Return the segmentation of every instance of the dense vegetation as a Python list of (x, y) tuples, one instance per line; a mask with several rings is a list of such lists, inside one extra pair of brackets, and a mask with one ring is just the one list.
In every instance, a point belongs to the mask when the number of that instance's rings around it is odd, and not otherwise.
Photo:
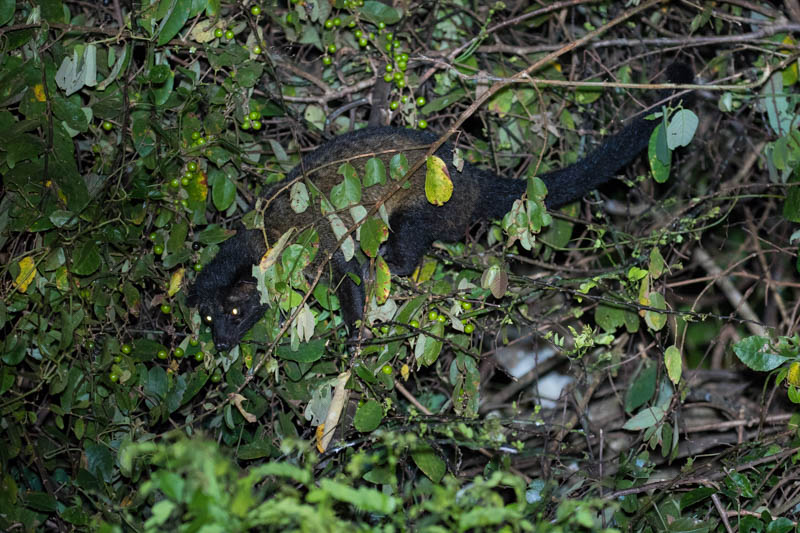
[[(0, 0), (0, 262), (2, 273), (0, 312), (0, 530), (198, 531), (293, 530), (548, 531), (791, 531), (800, 520), (798, 483), (800, 376), (800, 141), (797, 106), (800, 11), (796, 2), (727, 1), (399, 2), (355, 0), (228, 1), (224, 0)], [(260, 227), (260, 191), (283, 178), (303, 154), (334, 136), (371, 122), (446, 132), (459, 157), (514, 179), (529, 179), (529, 193), (503, 220), (474, 227), (461, 243), (436, 245), (412, 278), (391, 278), (377, 266), (367, 341), (350, 343), (328, 285), (296, 272), (314, 250), (292, 242), (273, 256), (266, 279), (273, 305), (241, 345), (227, 352), (215, 351), (208, 329), (186, 302), (187, 288), (237, 226)], [(574, 162), (657, 98), (669, 63), (689, 64), (697, 75), (692, 104), (655, 132), (648, 155), (582, 202), (545, 215), (536, 174)], [(401, 160), (353, 177), (345, 167), (336, 208), (350, 208), (361, 187), (380, 179), (403, 179)], [(366, 261), (380, 245), (381, 221), (374, 217), (340, 240)], [(546, 392), (559, 375), (566, 386)]]

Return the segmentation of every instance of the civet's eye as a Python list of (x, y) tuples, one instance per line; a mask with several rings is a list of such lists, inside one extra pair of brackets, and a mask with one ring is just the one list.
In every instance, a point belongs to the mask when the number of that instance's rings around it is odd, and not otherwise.
[(231, 310), (231, 314), (234, 316), (238, 316), (239, 314), (239, 310), (238, 308), (234, 308)]
[(206, 324), (211, 324), (213, 321), (213, 319), (211, 315), (205, 315), (203, 319)]

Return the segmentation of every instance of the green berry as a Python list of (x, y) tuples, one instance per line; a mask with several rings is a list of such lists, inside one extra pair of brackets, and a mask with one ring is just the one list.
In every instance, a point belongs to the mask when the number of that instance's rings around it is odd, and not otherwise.
[(410, 321), (409, 324), (412, 328), (419, 328), (419, 321), (415, 319), (414, 319)]
[(153, 249), (155, 255), (161, 255), (164, 251), (164, 247), (161, 245), (155, 245)]
[(367, 38), (363, 37), (359, 39), (359, 46), (362, 47), (362, 48), (367, 46), (368, 42)]
[(407, 68), (407, 61), (401, 60), (397, 62), (397, 66), (400, 71), (405, 71)]
[(253, 47), (252, 52), (253, 54), (257, 55), (261, 54), (262, 50), (260, 46), (257, 45)]
[(475, 328), (474, 324), (470, 323), (468, 323), (464, 325), (464, 332), (468, 334), (469, 334), (473, 333)]
[(230, 29), (224, 32), (226, 33), (224, 34), (226, 39), (231, 40), (234, 38), (234, 34), (233, 30), (230, 30)]
[(436, 320), (440, 323), (444, 323), (447, 321), (447, 317), (443, 314), (441, 314), (437, 316)]
[(214, 35), (216, 38), (220, 38), (223, 37), (225, 31), (220, 28), (216, 28), (214, 31)]
[(151, 241), (155, 241), (157, 238), (157, 233), (153, 232), (149, 234), (148, 239)]
[(196, 272), (200, 272), (203, 268), (203, 265), (200, 263), (195, 263), (193, 266), (193, 270)]
[(398, 79), (400, 80), (396, 80), (395, 84), (399, 89), (403, 89), (406, 85), (406, 83), (405, 79)]
[(333, 20), (333, 25), (337, 27), (341, 25), (341, 21), (342, 22), (340, 17), (335, 17)]
[(192, 161), (187, 164), (187, 170), (190, 172), (196, 172), (198, 167), (196, 162)]
[(216, 371), (213, 375), (212, 373), (211, 379), (212, 383), (218, 383), (221, 381), (222, 377), (221, 373), (218, 371)]
[(420, 119), (418, 122), (418, 127), (421, 129), (426, 129), (427, 127), (427, 121), (423, 119)]
[(194, 357), (197, 362), (201, 362), (203, 361), (205, 356), (203, 352), (201, 351), (202, 352), (197, 352), (194, 356)]
[(162, 349), (157, 352), (157, 357), (162, 360), (167, 358), (168, 356), (168, 354), (166, 350)]
[(381, 30), (385, 29), (386, 25), (384, 21), (383, 23), (382, 21), (378, 23), (378, 28)]
[(324, 65), (328, 66), (332, 64), (332, 59), (331, 57), (326, 55), (327, 56), (324, 56), (322, 60)]
[(248, 115), (248, 118), (252, 120), (257, 120), (261, 118), (261, 113), (255, 110), (254, 111), (250, 111)]
[(257, 120), (255, 121), (251, 121), (251, 125), (253, 129), (257, 131), (261, 129), (262, 125), (261, 121)]
[(416, 100), (416, 105), (419, 107), (421, 107), (425, 105), (426, 104), (426, 100), (423, 96), (419, 96)]
[(199, 137), (195, 142), (198, 144), (196, 145), (204, 145), (206, 141), (207, 140), (203, 137)]
[(403, 95), (401, 98), (401, 102), (404, 104), (406, 104), (408, 101), (408, 97), (407, 95)]
[(387, 72), (383, 77), (384, 81), (388, 83), (392, 81), (393, 80), (393, 76), (392, 74)]
[(393, 110), (397, 110), (399, 107), (399, 102), (397, 101), (392, 101), (390, 104), (390, 109)]
[(127, 355), (131, 353), (132, 351), (132, 346), (126, 343), (121, 346), (121, 351), (122, 353)]
[(462, 309), (466, 310), (467, 311), (471, 309), (472, 309), (472, 303), (467, 301), (462, 301), (461, 304)]
[(325, 21), (324, 26), (327, 29), (331, 29), (334, 27), (334, 23), (332, 19), (329, 19)]
[(249, 119), (245, 119), (241, 125), (241, 128), (244, 130), (249, 130), (251, 127), (251, 123)]
[(165, 314), (169, 314), (171, 311), (171, 305), (164, 303), (166, 304), (162, 304), (160, 307), (161, 312)]
[(111, 381), (115, 383), (118, 382), (119, 378), (119, 374), (115, 372), (111, 372), (109, 375), (110, 382)]
[(291, 13), (287, 13), (285, 17), (285, 20), (287, 24), (292, 24), (294, 21), (294, 14), (290, 12)]
[(387, 364), (383, 366), (381, 370), (385, 375), (391, 375), (393, 371), (392, 367), (388, 364)]
[(381, 333), (385, 335), (386, 333), (387, 335), (390, 329), (388, 325), (382, 325), (380, 328)]
[(185, 353), (183, 349), (179, 347), (176, 347), (173, 352), (175, 357), (177, 358), (181, 358), (183, 357)]
[(109, 121), (103, 121), (102, 124), (102, 128), (106, 131), (110, 131), (112, 128), (113, 130), (113, 123), (112, 123)]
[(199, 340), (193, 337), (189, 339), (189, 345), (195, 347), (199, 345)]
[(363, 35), (363, 34), (362, 30), (358, 29), (353, 32), (354, 36), (358, 39), (360, 39)]
[(431, 311), (428, 313), (428, 317), (430, 321), (437, 320), (437, 319), (439, 315), (436, 311)]
[(198, 131), (193, 131), (191, 134), (191, 139), (193, 140), (197, 140), (201, 137), (201, 133)]
[(261, 12), (261, 7), (257, 5), (253, 5), (250, 10), (251, 14), (255, 16), (258, 16)]
[(385, 71), (388, 73), (393, 71), (393, 66), (391, 64), (387, 64), (385, 67)]
[(327, 48), (328, 52), (332, 54), (336, 52), (337, 48), (335, 44), (330, 44)]
[(120, 363), (122, 361), (122, 357), (118, 355), (116, 357), (115, 355), (113, 359), (114, 363)]
[(174, 178), (170, 181), (169, 185), (173, 188), (178, 188), (180, 185), (180, 179), (178, 178)]

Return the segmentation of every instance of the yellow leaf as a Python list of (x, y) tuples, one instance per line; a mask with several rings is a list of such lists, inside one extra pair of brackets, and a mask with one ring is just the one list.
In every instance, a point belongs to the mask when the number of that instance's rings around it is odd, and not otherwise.
[(680, 380), (682, 372), (682, 360), (680, 352), (676, 346), (672, 345), (665, 350), (664, 357), (668, 376), (672, 383), (677, 384)]
[(788, 371), (787, 380), (792, 386), (800, 387), (800, 362), (794, 361), (790, 366)]
[(36, 84), (33, 88), (33, 92), (35, 97), (37, 101), (42, 102), (46, 102), (46, 94), (44, 90), (43, 84)]
[(170, 281), (168, 289), (168, 294), (170, 297), (177, 293), (180, 289), (185, 272), (185, 268), (181, 267), (171, 275)]
[(375, 263), (376, 273), (376, 277), (374, 287), (375, 296), (378, 304), (381, 305), (385, 303), (390, 293), (391, 285), (391, 274), (388, 265), (380, 254), (376, 259)]
[(37, 273), (33, 259), (30, 257), (25, 257), (18, 262), (20, 272), (15, 280), (14, 285), (20, 292), (25, 293), (28, 287), (34, 280)]
[(413, 280), (418, 283), (422, 283), (428, 280), (432, 277), (435, 272), (437, 264), (437, 260), (432, 260), (430, 261), (425, 261), (422, 266), (418, 266), (412, 276)]
[(409, 364), (403, 364), (400, 370), (400, 372), (401, 376), (404, 381), (407, 381), (410, 375), (410, 369), (408, 365)]
[(452, 196), (453, 186), (446, 164), (442, 159), (436, 156), (429, 156), (426, 161), (426, 167), (425, 192), (427, 200), (434, 205), (440, 206), (447, 202)]

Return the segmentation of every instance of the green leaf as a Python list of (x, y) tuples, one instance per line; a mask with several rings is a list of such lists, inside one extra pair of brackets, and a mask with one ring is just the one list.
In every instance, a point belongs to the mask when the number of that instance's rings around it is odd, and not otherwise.
[(374, 157), (368, 160), (365, 167), (364, 187), (369, 187), (373, 185), (386, 183), (386, 170), (383, 161)]
[(161, 399), (165, 398), (168, 392), (169, 382), (165, 369), (159, 366), (154, 366), (149, 370), (146, 382), (145, 381), (144, 391), (146, 395)]
[(733, 351), (740, 361), (750, 368), (757, 371), (770, 371), (778, 367), (793, 358), (771, 353), (768, 338), (759, 336), (751, 336), (740, 341), (734, 345)]
[(44, 492), (29, 492), (24, 495), (24, 503), (31, 508), (42, 512), (51, 513), (56, 511), (58, 504), (55, 498)]
[[(431, 337), (423, 333), (417, 336), (415, 347), (415, 357), (423, 366), (430, 366), (436, 361), (441, 351), (442, 346), (442, 342), (436, 338)], [(439, 337), (443, 336), (444, 330), (444, 324), (439, 322), (434, 322), (429, 329), (430, 333)]]
[(704, 501), (717, 492), (717, 490), (711, 487), (699, 487), (688, 492), (682, 495), (680, 499), (680, 507), (682, 511), (701, 501)]
[(369, 400), (358, 407), (354, 419), (354, 426), (357, 431), (364, 433), (374, 431), (380, 424), (383, 418), (383, 409), (380, 403), (374, 400)]
[(783, 216), (786, 220), (797, 223), (800, 223), (800, 178), (796, 170), (793, 177), (789, 182), (795, 185), (786, 188), (786, 198), (783, 207)]
[(101, 258), (98, 247), (94, 241), (85, 241), (79, 244), (74, 252), (72, 260), (71, 272), (77, 275), (89, 275), (95, 272), (99, 267), (101, 263)]
[(360, 231), (360, 244), (361, 248), (367, 256), (373, 258), (377, 256), (380, 245), (388, 238), (389, 231), (387, 226), (380, 218), (374, 217), (369, 217), (362, 225)]
[(338, 172), (344, 176), (343, 181), (331, 188), (330, 198), (331, 202), (336, 209), (343, 209), (349, 206), (359, 204), (361, 200), (361, 183), (353, 166), (347, 162), (339, 167)]
[(421, 113), (425, 115), (436, 112), (449, 107), (454, 103), (460, 100), (467, 92), (462, 88), (458, 88), (445, 95), (433, 99), (421, 108)]
[(247, 61), (236, 70), (236, 78), (240, 86), (247, 88), (254, 87), (262, 77), (264, 67), (263, 63), (254, 61)]
[(658, 369), (656, 365), (647, 360), (639, 373), (635, 376), (626, 393), (625, 402), (625, 409), (626, 413), (630, 413), (650, 400), (655, 393), (656, 387)]
[(444, 462), (428, 444), (420, 444), (412, 452), (412, 458), (419, 469), (434, 483), (439, 483), (443, 477), (446, 471), (446, 466)]
[(53, 104), (53, 112), (57, 118), (64, 121), (69, 128), (80, 132), (84, 132), (88, 129), (89, 121), (88, 117), (80, 105), (68, 99), (56, 95), (52, 100)]
[(654, 131), (650, 138), (648, 145), (648, 160), (650, 164), (651, 171), (656, 182), (661, 183), (666, 182), (669, 176), (671, 167), (671, 153), (667, 148), (663, 124), (659, 124)]
[(401, 153), (397, 153), (391, 158), (390, 163), (390, 177), (394, 180), (398, 180), (404, 177), (409, 169), (409, 164), (407, 159), (405, 155)]
[(311, 363), (317, 361), (324, 355), (325, 349), (325, 339), (317, 339), (306, 343), (302, 343), (296, 351), (292, 351), (289, 345), (282, 345), (278, 346), (276, 353), (279, 358), (300, 363)]
[(290, 190), (290, 206), (295, 213), (302, 213), (307, 209), (310, 203), (308, 190), (306, 186), (303, 182), (299, 181), (293, 184)]
[(679, 147), (687, 146), (691, 141), (696, 131), (699, 121), (697, 115), (689, 109), (681, 109), (674, 114), (667, 128), (667, 146), (671, 151)]
[(168, 4), (169, 8), (166, 15), (157, 31), (158, 38), (156, 45), (160, 46), (165, 44), (178, 34), (185, 24), (189, 17), (192, 0), (161, 0), (160, 7)]
[[(650, 329), (654, 331), (660, 331), (666, 323), (668, 315), (649, 310), (645, 312), (645, 321)], [(649, 295), (649, 306), (658, 309), (666, 309), (666, 304), (663, 295), (657, 292), (651, 292)]]
[(615, 332), (617, 328), (625, 324), (624, 313), (621, 308), (604, 304), (599, 304), (595, 310), (595, 320), (600, 327), (605, 331), (609, 333)]
[(89, 441), (85, 446), (85, 452), (87, 464), (87, 470), (99, 479), (101, 479), (107, 483), (110, 483), (113, 477), (114, 469), (114, 458), (107, 444), (97, 444)]
[(0, 0), (0, 26), (7, 24), (13, 17), (14, 11), (15, 10), (16, 0)]
[[(378, 490), (365, 487), (361, 487), (355, 489), (343, 483), (338, 482), (328, 478), (323, 478), (320, 482), (320, 488), (324, 491), (331, 497), (339, 501), (351, 504), (356, 508), (366, 512), (388, 515), (394, 512), (398, 503), (395, 498)], [(309, 502), (315, 503), (315, 498), (312, 492), (308, 498)]]
[(658, 248), (652, 248), (649, 257), (649, 272), (652, 278), (655, 279), (659, 278), (663, 273), (665, 266), (665, 261)]
[(381, 2), (373, 0), (366, 0), (359, 10), (360, 16), (365, 18), (371, 22), (376, 23), (383, 22), (387, 25), (393, 25), (400, 21), (402, 17), (402, 11)]
[(215, 207), (219, 211), (225, 211), (232, 205), (235, 199), (236, 189), (234, 182), (224, 175), (220, 175), (215, 178), (212, 188), (212, 201)]
[(623, 429), (637, 431), (652, 427), (659, 423), (666, 415), (666, 411), (661, 406), (653, 406), (645, 408), (630, 419), (623, 425)]

